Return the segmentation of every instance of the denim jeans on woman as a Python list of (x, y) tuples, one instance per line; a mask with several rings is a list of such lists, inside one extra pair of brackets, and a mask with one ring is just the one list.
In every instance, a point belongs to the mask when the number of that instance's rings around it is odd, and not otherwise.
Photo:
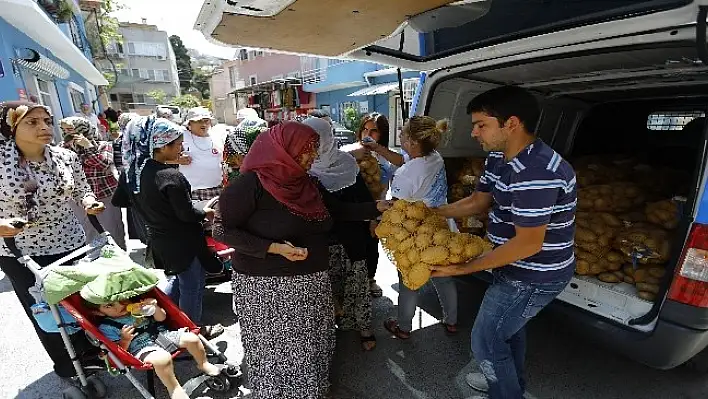
[[(443, 323), (453, 325), (457, 324), (458, 313), (457, 292), (455, 282), (452, 277), (440, 277), (436, 278), (432, 278), (431, 281), (437, 293), (443, 312)], [(404, 285), (399, 274), (398, 320), (399, 328), (406, 332), (412, 331), (412, 322), (416, 309), (419, 290), (411, 290)]]
[(187, 269), (181, 273), (167, 277), (167, 283), (164, 288), (164, 291), (179, 308), (197, 325), (201, 325), (203, 295), (205, 288), (205, 272), (197, 258), (195, 258)]
[(563, 281), (540, 283), (531, 283), (509, 279), (502, 271), (495, 270), (493, 283), (486, 292), (472, 330), (471, 338), (473, 354), (488, 382), (490, 399), (522, 399), (525, 389), (525, 382), (523, 376), (526, 345), (525, 325), (555, 298), (569, 283), (570, 277)]

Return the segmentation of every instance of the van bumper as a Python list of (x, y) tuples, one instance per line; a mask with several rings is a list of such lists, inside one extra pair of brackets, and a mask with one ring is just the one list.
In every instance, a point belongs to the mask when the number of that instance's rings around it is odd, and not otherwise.
[[(564, 327), (569, 329), (591, 342), (597, 343), (638, 362), (657, 369), (669, 369), (674, 368), (684, 363), (705, 349), (708, 345), (708, 329), (696, 328), (691, 328), (660, 316), (654, 331), (649, 333), (636, 331), (562, 301), (555, 300), (547, 308), (548, 316), (558, 320)], [(478, 279), (491, 282), (490, 273), (477, 273), (472, 276), (465, 276), (458, 279), (469, 289), (474, 289), (480, 286)], [(673, 309), (673, 305), (667, 301), (662, 313), (666, 314), (666, 308)]]

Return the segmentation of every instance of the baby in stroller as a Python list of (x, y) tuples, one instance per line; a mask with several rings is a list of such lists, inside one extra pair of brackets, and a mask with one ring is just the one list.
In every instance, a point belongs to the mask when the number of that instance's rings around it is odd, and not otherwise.
[(172, 399), (184, 399), (189, 397), (176, 378), (171, 354), (178, 349), (185, 349), (192, 355), (200, 371), (209, 376), (216, 376), (221, 373), (221, 369), (208, 361), (206, 351), (199, 337), (185, 328), (170, 331), (164, 323), (167, 317), (166, 311), (158, 305), (156, 298), (146, 297), (136, 297), (126, 300), (100, 304), (94, 304), (84, 300), (86, 307), (92, 310), (94, 315), (98, 317), (99, 330), (108, 339), (116, 343), (144, 363), (151, 364), (160, 381), (165, 385), (169, 394)]

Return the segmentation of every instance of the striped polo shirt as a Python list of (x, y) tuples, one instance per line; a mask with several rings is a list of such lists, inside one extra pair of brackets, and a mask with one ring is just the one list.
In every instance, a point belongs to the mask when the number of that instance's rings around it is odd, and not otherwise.
[(553, 282), (568, 279), (573, 273), (575, 266), (574, 250), (575, 216), (577, 199), (576, 188), (576, 177), (571, 165), (549, 146), (538, 138), (514, 158), (506, 161), (502, 152), (490, 152), (486, 160), (484, 174), (480, 179), (477, 187), (478, 191), (491, 193), (493, 197), (493, 204), (489, 213), (488, 238), (496, 245), (502, 245), (515, 236), (515, 226), (527, 227), (548, 226), (541, 252), (500, 268), (508, 277), (517, 280), (532, 282)]

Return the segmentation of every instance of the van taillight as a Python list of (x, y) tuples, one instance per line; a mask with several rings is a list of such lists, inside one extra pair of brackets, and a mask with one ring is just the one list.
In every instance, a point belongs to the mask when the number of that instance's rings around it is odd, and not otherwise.
[(690, 305), (704, 308), (708, 307), (708, 226), (701, 224), (694, 224), (692, 228), (685, 246), (684, 251), (668, 294), (668, 299)]

